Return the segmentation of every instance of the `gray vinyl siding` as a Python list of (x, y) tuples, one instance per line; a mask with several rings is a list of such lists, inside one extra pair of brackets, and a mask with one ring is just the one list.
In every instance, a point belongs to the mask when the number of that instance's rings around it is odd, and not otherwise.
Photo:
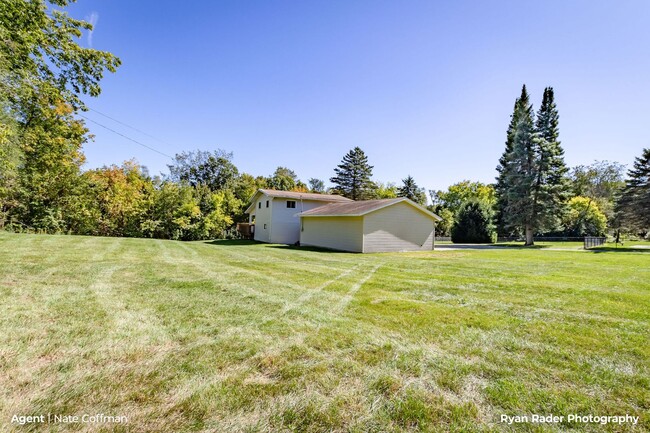
[(363, 217), (304, 217), (302, 220), (302, 228), (300, 241), (301, 245), (321, 247), (344, 251), (359, 252), (363, 250)]
[(432, 218), (405, 202), (401, 202), (365, 215), (363, 227), (363, 253), (380, 252), (413, 251), (429, 250), (433, 249), (434, 229), (434, 222)]

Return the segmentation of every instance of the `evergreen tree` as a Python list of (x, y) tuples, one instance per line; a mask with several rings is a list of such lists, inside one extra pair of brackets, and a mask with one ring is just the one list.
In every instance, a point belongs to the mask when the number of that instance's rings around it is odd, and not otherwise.
[(628, 170), (628, 179), (617, 204), (617, 212), (625, 226), (642, 231), (648, 231), (650, 228), (650, 148), (643, 150), (642, 156), (636, 158), (632, 169)]
[(494, 243), (496, 239), (496, 233), (495, 228), (492, 222), (493, 217), (491, 208), (487, 203), (477, 200), (472, 200), (464, 204), (460, 209), (456, 220), (451, 230), (451, 235), (453, 243)]
[(569, 187), (568, 170), (564, 161), (564, 153), (559, 140), (559, 116), (554, 99), (554, 92), (552, 87), (547, 87), (544, 91), (542, 103), (538, 112), (536, 121), (537, 145), (536, 154), (537, 162), (537, 177), (534, 192), (534, 207), (531, 213), (537, 229), (550, 230), (556, 229), (563, 215), (569, 195)]
[(334, 192), (354, 200), (363, 200), (373, 198), (374, 196), (375, 185), (371, 180), (373, 166), (368, 164), (368, 159), (362, 149), (355, 147), (344, 156), (341, 163), (335, 169), (335, 176), (329, 180), (334, 184)]
[(416, 183), (413, 177), (409, 175), (408, 177), (402, 180), (403, 184), (398, 190), (397, 195), (399, 197), (405, 197), (421, 205), (426, 205), (426, 194), (424, 188), (420, 188)]
[(534, 232), (554, 228), (559, 222), (567, 198), (568, 190), (567, 169), (564, 163), (563, 151), (558, 140), (558, 115), (552, 88), (545, 88), (543, 101), (535, 121), (528, 95), (524, 86), (521, 97), (517, 100), (509, 128), (506, 149), (500, 161), (496, 186), (498, 221), (501, 232), (524, 232), (526, 237), (526, 245), (532, 245)]
[[(516, 99), (510, 123), (507, 130), (505, 150), (500, 159), (497, 168), (498, 175), (496, 181), (495, 187), (497, 200), (495, 206), (496, 212), (495, 217), (497, 228), (500, 233), (509, 234), (514, 233), (507, 229), (504, 217), (507, 205), (506, 182), (506, 167), (513, 150), (514, 134), (517, 124), (520, 111), (520, 106), (528, 107), (530, 104), (530, 99), (524, 83), (520, 97)], [(532, 115), (532, 107), (530, 111)]]

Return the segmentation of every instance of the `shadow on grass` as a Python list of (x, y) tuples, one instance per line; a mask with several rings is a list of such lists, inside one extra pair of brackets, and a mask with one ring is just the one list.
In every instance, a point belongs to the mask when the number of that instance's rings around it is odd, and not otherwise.
[(628, 252), (643, 253), (650, 254), (650, 249), (645, 248), (623, 247), (595, 247), (587, 250), (587, 251), (595, 253), (618, 252)]
[(233, 239), (231, 240), (217, 240), (205, 241), (204, 243), (213, 245), (226, 246), (245, 246), (258, 245), (263, 243), (254, 240), (238, 239)]
[(305, 251), (323, 253), (337, 253), (354, 254), (354, 252), (343, 251), (324, 248), (309, 246), (301, 246), (278, 244), (269, 245), (269, 248), (274, 248), (279, 249), (290, 250)]
[(232, 240), (217, 240), (205, 241), (204, 243), (209, 245), (226, 246), (238, 246), (243, 247), (257, 245), (265, 245), (269, 248), (288, 250), (306, 251), (324, 253), (352, 253), (350, 252), (342, 251), (309, 246), (300, 246), (280, 244), (270, 244), (253, 240), (237, 239)]

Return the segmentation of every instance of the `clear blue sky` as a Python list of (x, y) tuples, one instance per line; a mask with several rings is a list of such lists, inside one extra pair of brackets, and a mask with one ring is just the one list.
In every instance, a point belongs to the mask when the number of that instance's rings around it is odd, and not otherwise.
[[(328, 180), (344, 153), (358, 145), (368, 154), (376, 180), (398, 182), (410, 173), (426, 189), (440, 189), (464, 178), (492, 183), (513, 104), (525, 82), (537, 109), (544, 86), (554, 86), (560, 115), (560, 135), (569, 165), (586, 164), (596, 159), (615, 160), (629, 165), (650, 143), (650, 74), (650, 3), (646, 0), (610, 2), (578, 1), (509, 2), (361, 1), (170, 1), (80, 0), (68, 10), (74, 17), (97, 19), (91, 41), (86, 33), (80, 43), (117, 54), (123, 61), (122, 67), (103, 81), (103, 95), (88, 102), (91, 107), (164, 140), (166, 145), (91, 112), (87, 116), (169, 154), (192, 149), (222, 149), (234, 152), (234, 161), (241, 171), (268, 176), (279, 164), (294, 169), (303, 181), (313, 176)], [(94, 125), (88, 124), (97, 140), (85, 147), (89, 168), (135, 158), (154, 174), (166, 170), (167, 159)]]

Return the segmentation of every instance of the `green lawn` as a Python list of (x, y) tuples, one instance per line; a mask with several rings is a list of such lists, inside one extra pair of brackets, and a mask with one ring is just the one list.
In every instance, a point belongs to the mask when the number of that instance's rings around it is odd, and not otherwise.
[[(305, 431), (316, 432), (459, 431), (649, 431), (650, 422), (650, 252), (584, 252), (518, 248), (368, 255), (344, 254), (238, 242), (192, 242), (0, 233), (0, 431), (232, 432)], [(641, 415), (641, 426), (584, 424), (502, 424), (499, 415), (545, 414)], [(128, 424), (90, 424), (10, 425), (12, 414), (125, 414)]]

